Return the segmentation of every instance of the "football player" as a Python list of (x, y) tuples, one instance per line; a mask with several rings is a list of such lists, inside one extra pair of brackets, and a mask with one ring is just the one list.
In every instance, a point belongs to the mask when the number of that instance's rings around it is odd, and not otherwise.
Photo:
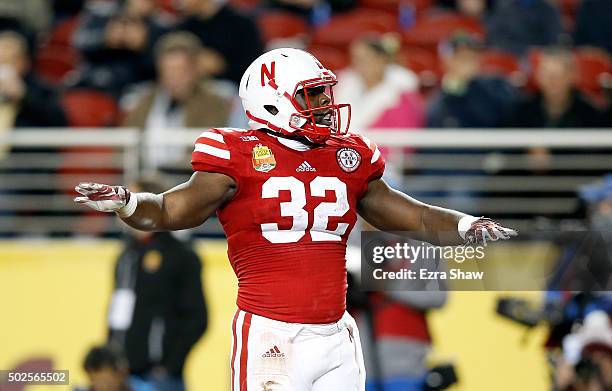
[(233, 345), (231, 355), (232, 390), (352, 391), (364, 390), (365, 376), (358, 331), (353, 318), (345, 311), (346, 281), (345, 256), (347, 238), (359, 215), (379, 230), (417, 232), (434, 240), (438, 232), (456, 232), (445, 244), (458, 244), (511, 238), (515, 232), (489, 220), (422, 203), (391, 188), (381, 179), (385, 164), (376, 145), (363, 136), (348, 133), (350, 105), (335, 103), (332, 92), (337, 77), (309, 53), (295, 49), (280, 48), (263, 54), (248, 67), (241, 81), (239, 93), (251, 128), (247, 130), (223, 128), (206, 130), (197, 138), (192, 158), (193, 174), (190, 180), (162, 194), (132, 193), (125, 187), (82, 182), (75, 189), (82, 195), (74, 200), (103, 212), (115, 212), (127, 225), (142, 230), (180, 230), (199, 226), (216, 211), (227, 237), (229, 261), (238, 279), (237, 311), (232, 322)]

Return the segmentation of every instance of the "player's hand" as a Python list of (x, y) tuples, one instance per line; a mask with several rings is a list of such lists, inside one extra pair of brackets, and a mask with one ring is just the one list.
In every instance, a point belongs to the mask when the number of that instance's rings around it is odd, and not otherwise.
[(464, 238), (466, 244), (481, 244), (486, 246), (488, 241), (506, 240), (518, 235), (517, 231), (502, 226), (498, 223), (488, 218), (480, 217), (473, 221), (470, 226), (465, 232)]
[(103, 184), (93, 183), (79, 183), (74, 189), (83, 196), (81, 196), (74, 198), (75, 203), (84, 204), (95, 210), (103, 212), (118, 212), (128, 204), (131, 195), (129, 190), (122, 186), (111, 186)]

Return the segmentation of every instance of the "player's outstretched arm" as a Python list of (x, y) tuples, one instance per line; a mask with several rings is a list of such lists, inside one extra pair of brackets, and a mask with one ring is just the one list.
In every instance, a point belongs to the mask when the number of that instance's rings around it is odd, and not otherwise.
[(236, 188), (235, 181), (230, 177), (223, 174), (199, 171), (194, 173), (190, 180), (171, 189), (161, 194), (141, 193), (132, 193), (126, 188), (122, 186), (111, 186), (93, 183), (81, 183), (74, 188), (83, 196), (75, 198), (75, 202), (84, 204), (96, 210), (104, 212), (115, 212), (126, 223), (132, 227), (140, 230), (151, 231), (177, 230), (191, 228), (201, 225), (218, 208), (232, 197)]
[(430, 243), (442, 245), (457, 245), (465, 243), (485, 243), (489, 240), (507, 239), (516, 235), (515, 231), (504, 227), (487, 218), (470, 216), (460, 212), (423, 203), (389, 187), (383, 179), (378, 179), (370, 182), (367, 190), (359, 205), (359, 214), (369, 223), (380, 230), (391, 231), (407, 231), (414, 232)]

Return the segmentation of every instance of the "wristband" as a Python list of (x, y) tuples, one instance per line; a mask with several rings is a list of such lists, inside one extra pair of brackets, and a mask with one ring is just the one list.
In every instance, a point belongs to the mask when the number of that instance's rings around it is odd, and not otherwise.
[(480, 218), (469, 215), (465, 215), (467, 216), (464, 216), (458, 221), (457, 230), (461, 238), (465, 240), (465, 236), (467, 231), (470, 229), (472, 224)]
[(135, 211), (137, 207), (138, 202), (137, 199), (137, 194), (135, 193), (131, 193), (129, 199), (129, 200), (125, 206), (116, 211), (117, 215), (121, 218), (129, 218)]

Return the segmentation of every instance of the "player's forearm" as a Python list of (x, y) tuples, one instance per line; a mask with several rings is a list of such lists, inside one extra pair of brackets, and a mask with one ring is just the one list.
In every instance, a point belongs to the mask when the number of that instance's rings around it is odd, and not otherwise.
[(135, 200), (130, 199), (131, 202), (136, 201), (135, 209), (131, 215), (129, 209), (130, 205), (129, 203), (123, 211), (118, 212), (118, 216), (127, 224), (133, 228), (144, 231), (156, 231), (169, 230), (167, 223), (164, 219), (164, 208), (163, 195), (158, 195), (150, 193), (131, 193), (131, 197), (135, 197)]
[(382, 180), (371, 182), (368, 191), (360, 203), (360, 214), (371, 224), (380, 230), (391, 231), (407, 231), (420, 238), (434, 244), (445, 245), (453, 245), (462, 244), (464, 241), (458, 231), (458, 222), (467, 215), (460, 212), (423, 203), (403, 193), (391, 188)]
[(433, 243), (441, 245), (457, 245), (461, 244), (465, 241), (461, 236), (458, 229), (459, 221), (467, 215), (458, 211), (426, 204), (422, 205), (422, 230), (429, 239), (433, 240)]

